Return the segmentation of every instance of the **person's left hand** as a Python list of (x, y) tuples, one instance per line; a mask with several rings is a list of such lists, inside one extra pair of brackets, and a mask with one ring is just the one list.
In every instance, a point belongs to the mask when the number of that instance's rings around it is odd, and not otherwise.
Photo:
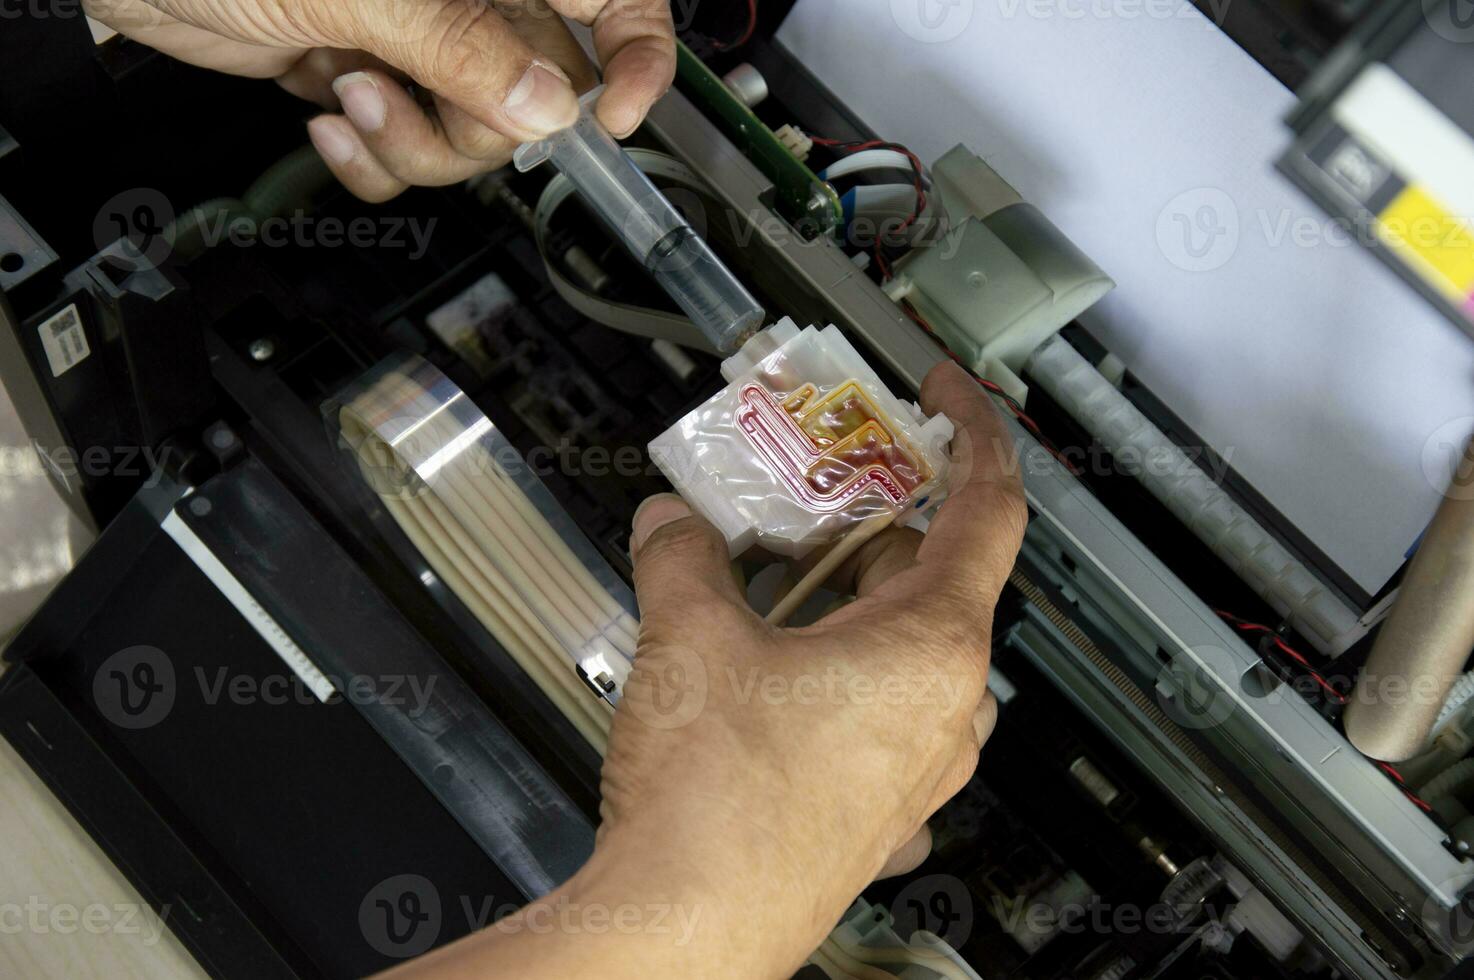
[(597, 75), (563, 18), (590, 26), (607, 85), (597, 108), (601, 121), (618, 137), (632, 132), (671, 82), (675, 67), (674, 32), (667, 0), (347, 0), (83, 0), (88, 15), (123, 34), (191, 64), (245, 76), (276, 79), (286, 90), (332, 110), (309, 121), (308, 135), (337, 177), (355, 195), (370, 201), (387, 200), (411, 185), (451, 184), (505, 164), (517, 145), (566, 127), (577, 117), (577, 93), (592, 87)]

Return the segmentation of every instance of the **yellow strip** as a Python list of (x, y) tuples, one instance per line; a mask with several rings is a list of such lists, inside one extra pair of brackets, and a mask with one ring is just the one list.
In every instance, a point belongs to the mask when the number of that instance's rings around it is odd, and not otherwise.
[(1402, 191), (1379, 216), (1377, 228), (1382, 239), (1432, 284), (1461, 305), (1474, 289), (1474, 236), (1468, 220), (1452, 214), (1437, 200), (1417, 186), (1409, 186)]

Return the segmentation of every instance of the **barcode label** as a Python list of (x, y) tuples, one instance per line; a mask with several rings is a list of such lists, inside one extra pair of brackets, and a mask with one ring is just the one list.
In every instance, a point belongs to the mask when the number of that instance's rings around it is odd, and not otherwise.
[(50, 317), (39, 326), (39, 333), (53, 376), (58, 377), (90, 355), (90, 350), (76, 305), (72, 304)]

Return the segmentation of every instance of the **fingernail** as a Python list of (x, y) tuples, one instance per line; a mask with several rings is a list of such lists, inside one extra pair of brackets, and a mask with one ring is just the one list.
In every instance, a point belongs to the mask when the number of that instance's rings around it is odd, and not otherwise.
[(308, 123), (309, 138), (322, 156), (331, 163), (344, 164), (352, 159), (356, 151), (355, 142), (345, 129), (347, 123), (339, 117), (327, 115), (317, 117)]
[(633, 518), (630, 550), (633, 556), (649, 537), (657, 530), (665, 525), (692, 515), (692, 511), (688, 504), (678, 495), (665, 493), (652, 496), (643, 501), (637, 509)]
[(578, 101), (567, 78), (557, 67), (534, 61), (506, 97), (502, 107), (512, 122), (530, 133), (540, 137), (572, 125), (578, 114)]
[(343, 75), (334, 80), (332, 87), (339, 99), (345, 114), (360, 131), (375, 132), (383, 126), (387, 109), (385, 100), (375, 80), (368, 74), (360, 71)]
[(617, 139), (623, 139), (631, 135), (638, 127), (653, 106), (653, 101), (644, 105), (618, 113), (624, 118), (612, 121), (601, 116), (601, 120)]
[(624, 113), (624, 120), (620, 123), (611, 123), (606, 121), (606, 126), (614, 137), (621, 140), (631, 135), (638, 127), (637, 119), (639, 118), (637, 113)]

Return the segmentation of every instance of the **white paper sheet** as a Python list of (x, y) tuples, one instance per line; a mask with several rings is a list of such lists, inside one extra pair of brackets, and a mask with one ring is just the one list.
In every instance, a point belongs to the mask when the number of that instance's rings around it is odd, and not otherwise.
[(882, 137), (906, 143), (929, 161), (961, 141), (982, 156), (1118, 281), (1118, 289), (1084, 318), (1086, 326), (1313, 542), (1371, 593), (1395, 571), (1436, 507), (1451, 453), (1474, 428), (1474, 340), (1443, 318), (1272, 169), (1291, 138), (1282, 121), (1295, 98), (1205, 17), (1182, 0), (800, 0), (779, 33), (780, 40)]

